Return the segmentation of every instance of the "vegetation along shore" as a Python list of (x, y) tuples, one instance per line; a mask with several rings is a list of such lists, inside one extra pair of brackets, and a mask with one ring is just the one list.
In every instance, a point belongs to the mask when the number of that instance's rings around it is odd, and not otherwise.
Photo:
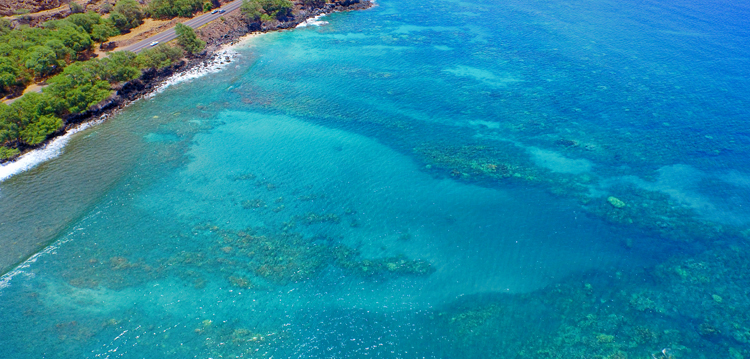
[[(223, 45), (235, 43), (241, 37), (249, 33), (290, 29), (313, 17), (328, 13), (369, 8), (373, 4), (368, 0), (234, 0), (243, 2), (239, 11), (230, 11), (196, 30), (181, 24), (180, 20), (202, 13), (219, 13), (219, 7), (231, 1), (183, 0), (152, 0), (143, 5), (133, 0), (92, 0), (86, 3), (64, 1), (53, 4), (59, 7), (50, 9), (32, 0), (20, 0), (12, 15), (0, 19), (0, 97), (4, 99), (0, 106), (0, 163), (12, 161), (24, 153), (42, 146), (81, 123), (104, 116), (153, 91), (167, 78), (194, 68), (219, 61), (217, 52)], [(176, 41), (154, 45), (138, 53), (116, 50), (129, 44), (111, 40), (135, 33), (148, 21), (164, 23), (162, 30), (175, 24)], [(8, 14), (8, 9), (0, 8), (0, 13)]]

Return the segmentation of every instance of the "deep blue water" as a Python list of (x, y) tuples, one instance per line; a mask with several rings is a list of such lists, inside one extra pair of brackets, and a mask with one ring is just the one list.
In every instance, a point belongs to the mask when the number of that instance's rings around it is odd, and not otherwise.
[(326, 16), (327, 25), (258, 36), (233, 49), (240, 54), (227, 69), (169, 87), (150, 99), (138, 101), (112, 119), (76, 134), (58, 157), (0, 183), (0, 263), (6, 272), (0, 283), (0, 357), (5, 358), (386, 358), (750, 358), (750, 128), (747, 123), (750, 106), (750, 5), (733, 2), (602, 1), (404, 2), (385, 0), (370, 10)]

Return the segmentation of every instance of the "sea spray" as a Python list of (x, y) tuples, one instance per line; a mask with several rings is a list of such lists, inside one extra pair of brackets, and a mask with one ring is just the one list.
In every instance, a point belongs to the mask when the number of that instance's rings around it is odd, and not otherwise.
[(144, 97), (148, 99), (161, 92), (170, 86), (201, 77), (207, 74), (218, 72), (224, 69), (240, 55), (230, 47), (226, 48), (223, 48), (215, 53), (210, 59), (184, 72), (179, 73), (172, 76), (157, 86), (155, 90)]
[(329, 24), (327, 23), (329, 22), (325, 21), (319, 19), (327, 14), (321, 14), (306, 20), (303, 22), (297, 25), (296, 28), (300, 28), (310, 26), (321, 26)]

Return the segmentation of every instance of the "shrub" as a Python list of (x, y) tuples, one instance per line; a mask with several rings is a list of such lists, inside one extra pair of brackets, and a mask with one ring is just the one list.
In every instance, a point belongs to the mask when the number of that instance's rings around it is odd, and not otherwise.
[[(101, 23), (101, 18), (98, 14), (91, 12), (86, 13), (76, 13), (71, 15), (64, 19), (64, 20), (82, 28), (88, 33), (91, 33), (94, 25)], [(70, 3), (73, 4), (73, 2)]]
[(264, 13), (263, 8), (256, 0), (244, 0), (240, 8), (243, 15), (247, 18), (252, 21), (258, 21)]
[(289, 0), (243, 0), (243, 3), (241, 7), (241, 11), (250, 21), (268, 21), (274, 18), (278, 19), (282, 19), (290, 15), (293, 5)]
[(135, 63), (142, 69), (155, 68), (157, 69), (169, 66), (175, 63), (183, 57), (183, 52), (181, 48), (169, 46), (165, 44), (161, 44), (156, 47), (143, 51), (136, 56)]
[(118, 51), (112, 53), (106, 58), (99, 60), (90, 60), (90, 66), (93, 70), (94, 75), (99, 79), (113, 83), (128, 81), (137, 78), (142, 72), (135, 66), (137, 54), (127, 51)]
[(149, 5), (147, 12), (152, 17), (162, 19), (172, 18), (177, 16), (186, 17), (190, 17), (194, 13), (203, 10), (203, 0), (153, 0)]
[(9, 59), (4, 57), (0, 57), (0, 91), (8, 87), (17, 85), (21, 83), (22, 76), (20, 68)]
[(113, 9), (113, 5), (108, 2), (105, 2), (100, 9), (100, 13), (105, 14), (110, 13)]
[(278, 19), (282, 19), (290, 15), (293, 5), (290, 0), (258, 0), (267, 14)]
[(31, 70), (43, 76), (52, 73), (58, 66), (57, 56), (53, 50), (46, 46), (33, 46), (29, 51), (24, 64), (26, 68)]
[(119, 35), (122, 32), (117, 28), (110, 22), (106, 22), (108, 23), (98, 24), (94, 25), (92, 30), (91, 35), (92, 40), (99, 42), (106, 42), (110, 37)]
[(12, 31), (11, 24), (9, 20), (2, 18), (0, 18), (0, 36), (2, 36)]
[(72, 13), (74, 14), (79, 13), (83, 13), (84, 11), (84, 6), (74, 1), (71, 1), (69, 4), (69, 8)]
[(30, 145), (35, 145), (44, 141), (48, 135), (53, 133), (62, 127), (62, 119), (49, 115), (39, 116), (35, 121), (30, 123), (20, 132), (21, 140)]
[(7, 159), (15, 156), (19, 154), (20, 152), (19, 150), (14, 148), (0, 147), (0, 159)]
[[(23, 27), (7, 31), (0, 31), (0, 58), (4, 59), (0, 68), (0, 74), (3, 78), (1, 88), (8, 85), (9, 75), (14, 76), (18, 85), (26, 83), (36, 76), (42, 77), (50, 75), (62, 69), (69, 61), (74, 61), (76, 52), (87, 51), (92, 45), (90, 36), (85, 32), (84, 28), (66, 20), (56, 20), (45, 23), (43, 27)], [(17, 70), (10, 71), (11, 67)]]
[(62, 121), (54, 115), (56, 111), (56, 107), (54, 99), (47, 95), (32, 92), (25, 95), (10, 105), (0, 105), (0, 143), (18, 139), (30, 144), (37, 144), (43, 141), (47, 135), (56, 131), (62, 125)]
[(79, 62), (66, 67), (64, 71), (48, 80), (49, 87), (44, 91), (54, 98), (59, 101), (64, 110), (71, 113), (79, 113), (85, 111), (91, 106), (107, 98), (111, 93), (109, 82), (100, 79), (97, 75), (93, 65)]
[(133, 28), (137, 27), (142, 24), (145, 15), (139, 4), (134, 0), (119, 0), (114, 8), (114, 12), (111, 14), (110, 19), (117, 28), (122, 32), (126, 32)]
[(182, 46), (184, 50), (191, 54), (194, 54), (201, 51), (205, 46), (205, 42), (197, 38), (196, 34), (192, 28), (183, 24), (179, 23), (175, 27), (175, 31), (177, 35), (178, 43)]

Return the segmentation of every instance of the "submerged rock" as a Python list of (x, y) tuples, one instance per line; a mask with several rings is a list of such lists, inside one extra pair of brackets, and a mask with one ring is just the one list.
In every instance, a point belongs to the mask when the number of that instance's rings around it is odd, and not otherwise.
[(613, 207), (618, 208), (622, 208), (626, 207), (626, 203), (615, 197), (611, 196), (607, 198), (607, 200)]

